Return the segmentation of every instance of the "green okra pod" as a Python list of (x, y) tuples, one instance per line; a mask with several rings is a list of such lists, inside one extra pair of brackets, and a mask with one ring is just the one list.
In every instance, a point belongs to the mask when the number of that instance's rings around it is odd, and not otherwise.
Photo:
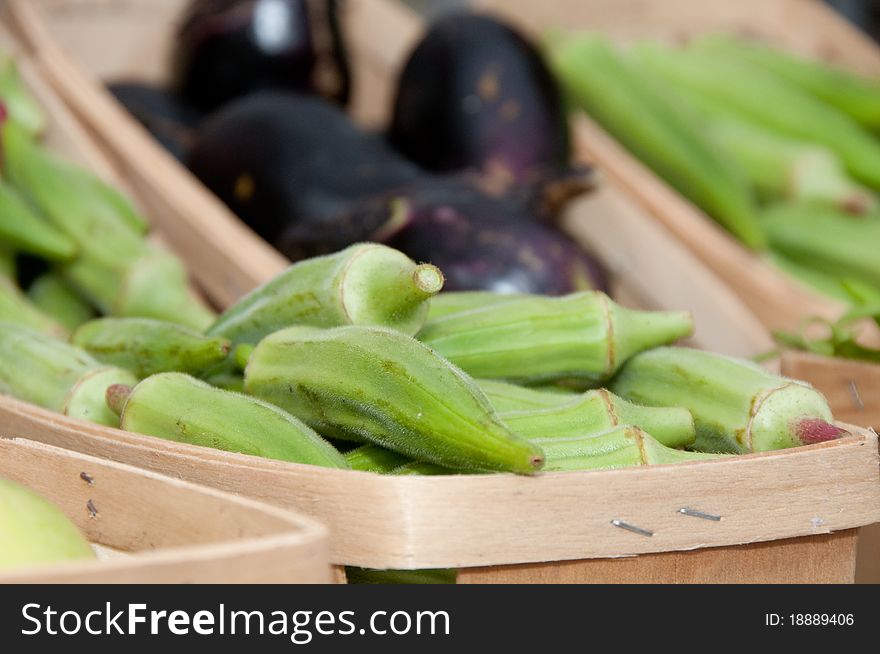
[[(543, 472), (610, 469), (647, 465), (659, 465), (718, 459), (718, 454), (685, 451), (668, 447), (640, 428), (630, 425), (619, 425), (599, 433), (564, 437), (536, 438), (530, 439), (543, 448), (546, 458)], [(395, 476), (432, 476), (458, 474), (457, 471), (432, 464), (420, 462), (410, 462), (390, 471)]]
[(528, 383), (566, 379), (572, 379), (598, 385), (610, 376), (633, 354), (652, 347), (673, 342), (692, 333), (692, 317), (686, 312), (650, 312), (627, 309), (615, 303), (603, 293), (592, 291), (557, 297), (534, 296), (448, 316), (429, 322), (418, 335), (419, 339), (471, 375), (478, 378), (502, 379)]
[(11, 185), (0, 179), (0, 241), (12, 250), (24, 252), (52, 260), (66, 260), (71, 258), (77, 253), (77, 246), (74, 241), (35, 212)]
[(854, 217), (831, 207), (800, 203), (796, 204), (779, 204), (767, 209), (763, 216), (763, 224), (773, 249), (794, 262), (826, 274), (844, 278), (851, 277), (880, 287), (880, 257), (877, 252), (880, 241), (880, 215), (874, 214), (862, 217)]
[(464, 470), (496, 470), (528, 474), (539, 470), (544, 459), (540, 448), (513, 434), (498, 418), (487, 398), (467, 375), (423, 344), (406, 335), (388, 328), (349, 326), (324, 330), (299, 326), (279, 331), (263, 339), (252, 353), (245, 371), (245, 391), (286, 409), (323, 434), (332, 437), (374, 443), (414, 459)]
[(188, 328), (170, 322), (141, 318), (99, 318), (83, 325), (72, 335), (71, 342), (88, 352), (99, 361), (129, 370), (141, 379), (160, 372), (181, 372), (197, 375), (222, 362), (228, 355), (230, 348), (229, 340), (217, 337), (208, 337)]
[(277, 407), (252, 397), (218, 389), (183, 373), (161, 373), (147, 378), (133, 387), (118, 385), (107, 389), (106, 402), (119, 416), (120, 427), (126, 430), (184, 443), (290, 462), (345, 469), (349, 467), (344, 456), (301, 421)]
[(97, 178), (88, 171), (59, 158), (48, 151), (15, 123), (7, 122), (2, 126), (3, 148), (3, 171), (12, 184), (36, 206), (51, 223), (74, 242), (82, 256), (93, 257), (105, 262), (123, 263), (139, 257), (147, 247), (142, 235), (146, 232), (146, 223), (117, 191)]
[(499, 417), (517, 434), (531, 440), (539, 439), (542, 443), (548, 440), (595, 435), (622, 425), (630, 425), (643, 429), (664, 445), (673, 448), (692, 446), (696, 436), (693, 417), (687, 409), (676, 407), (651, 407), (634, 404), (623, 399), (604, 389), (585, 392), (564, 404), (547, 408), (505, 411), (499, 411)]
[(395, 570), (379, 570), (350, 567), (346, 567), (346, 576), (348, 584), (381, 584), (386, 585), (390, 584), (399, 585), (426, 584), (455, 584), (457, 580), (458, 569)]
[(440, 293), (431, 299), (428, 315), (428, 321), (452, 314), (492, 305), (501, 304), (508, 301), (522, 298), (525, 294), (503, 294), (490, 291), (456, 291)]
[(845, 281), (841, 276), (827, 273), (820, 269), (795, 261), (780, 253), (770, 250), (767, 258), (781, 271), (805, 285), (826, 296), (847, 303), (851, 301), (844, 287)]
[(461, 474), (461, 471), (442, 466), (432, 463), (417, 461), (411, 461), (398, 466), (387, 473), (396, 476), (437, 476)]
[(236, 345), (240, 343), (256, 343), (269, 333), (294, 325), (329, 327), (344, 325), (364, 325), (387, 326), (408, 334), (415, 334), (424, 323), (429, 309), (428, 301), (442, 289), (444, 279), (440, 270), (429, 264), (417, 264), (397, 250), (376, 243), (363, 243), (351, 246), (337, 253), (300, 261), (267, 283), (253, 291), (220, 316), (207, 333), (228, 338)]
[(657, 465), (709, 460), (718, 458), (718, 454), (710, 454), (678, 450), (666, 446), (641, 429), (630, 425), (622, 425), (601, 434), (583, 437), (535, 439), (545, 450), (547, 461), (544, 471), (560, 471), (610, 469), (646, 465)]
[(880, 83), (875, 79), (870, 79), (816, 59), (811, 59), (786, 52), (764, 45), (756, 41), (716, 35), (698, 40), (695, 44), (697, 49), (718, 52), (747, 61), (795, 84), (815, 97), (845, 113), (868, 129), (880, 130)]
[(501, 381), (488, 379), (476, 379), (476, 382), (498, 412), (503, 412), (557, 407), (565, 404), (574, 399), (573, 394), (567, 391), (558, 391), (554, 389), (525, 387)]
[(33, 304), (62, 325), (70, 332), (75, 331), (79, 326), (95, 317), (95, 309), (75, 291), (57, 274), (53, 272), (47, 272), (36, 279), (27, 290), (27, 294)]
[(640, 62), (672, 88), (682, 87), (705, 95), (737, 112), (742, 117), (776, 131), (807, 141), (822, 144), (838, 155), (852, 175), (874, 188), (880, 188), (880, 142), (848, 116), (814, 97), (796, 85), (743, 59), (704, 49), (677, 50), (654, 44), (645, 44), (637, 49)]
[(67, 338), (67, 331), (64, 326), (59, 323), (31, 302), (12, 279), (0, 273), (0, 320), (21, 325), (61, 338)]
[(209, 373), (203, 376), (202, 380), (210, 385), (223, 390), (244, 393), (244, 381), (243, 374), (239, 372), (224, 370)]
[(551, 52), (551, 63), (573, 103), (586, 111), (618, 140), (655, 172), (751, 248), (760, 249), (766, 245), (757, 220), (751, 189), (735, 168), (722, 158), (700, 130), (695, 129), (692, 117), (680, 109), (669, 96), (668, 90), (660, 85), (631, 58), (598, 35), (579, 35), (559, 40)]
[(634, 356), (623, 368), (609, 386), (612, 391), (631, 401), (653, 406), (683, 406), (691, 412), (695, 421), (697, 437), (692, 449), (709, 452), (743, 453), (781, 449), (838, 438), (846, 432), (832, 424), (832, 413), (825, 398), (808, 384), (773, 374), (752, 362), (687, 348), (662, 347)]
[(73, 417), (111, 426), (118, 426), (118, 417), (105, 405), (104, 396), (107, 388), (115, 384), (133, 384), (137, 381), (129, 371), (103, 365), (81, 349), (63, 341), (30, 329), (9, 323), (0, 323), (0, 359), (4, 364), (0, 370), (0, 392)]
[(410, 462), (409, 458), (375, 444), (369, 443), (347, 451), (344, 455), (352, 470), (380, 473), (388, 473)]
[(153, 318), (177, 323), (195, 330), (202, 331), (214, 322), (216, 315), (190, 289), (186, 272), (182, 263), (177, 257), (166, 251), (155, 249), (143, 256), (127, 268), (121, 290), (114, 304), (114, 314), (120, 316)]
[(0, 52), (0, 97), (8, 118), (17, 123), (29, 134), (36, 135), (42, 133), (45, 127), (45, 116), (43, 111), (24, 84), (14, 57), (6, 52)]
[(214, 321), (215, 315), (193, 292), (189, 287), (186, 273), (181, 262), (172, 254), (151, 246), (136, 258), (120, 264), (108, 263), (91, 258), (82, 258), (63, 266), (62, 271), (66, 280), (98, 307), (104, 314), (125, 317), (143, 317), (174, 322), (201, 331)]
[(739, 165), (754, 186), (766, 197), (783, 197), (795, 200), (826, 202), (854, 214), (866, 213), (876, 208), (878, 199), (873, 193), (850, 178), (840, 160), (826, 148), (778, 134), (766, 128), (733, 118), (726, 120), (708, 120), (707, 133), (723, 152)]

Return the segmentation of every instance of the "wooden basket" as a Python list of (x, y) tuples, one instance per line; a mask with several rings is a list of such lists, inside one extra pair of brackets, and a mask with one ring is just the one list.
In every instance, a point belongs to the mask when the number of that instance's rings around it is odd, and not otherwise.
[[(880, 468), (876, 434), (853, 428), (854, 435), (838, 441), (783, 451), (706, 462), (616, 470), (541, 474), (530, 478), (511, 475), (469, 475), (446, 477), (395, 477), (287, 463), (182, 444), (74, 420), (9, 398), (0, 404), (0, 421), (9, 433), (162, 472), (307, 513), (330, 527), (332, 562), (366, 567), (410, 569), (462, 566), (462, 581), (504, 581), (849, 582), (853, 579), (856, 539), (852, 528), (880, 521)], [(687, 515), (689, 510), (717, 516), (720, 521)], [(650, 535), (627, 530), (626, 525), (649, 531)], [(680, 552), (701, 548), (699, 554)]]
[(326, 528), (288, 511), (128, 466), (26, 440), (0, 440), (0, 476), (27, 486), (60, 507), (96, 547), (98, 560), (47, 565), (12, 571), (0, 571), (0, 583), (329, 583), (332, 578), (328, 561)]
[[(200, 284), (221, 306), (229, 303), (251, 288), (273, 276), (288, 262), (234, 217), (223, 204), (153, 140), (104, 89), (97, 79), (142, 79), (162, 82), (174, 27), (186, 0), (30, 0), (9, 3), (11, 15), (31, 53), (55, 88), (132, 182), (168, 242), (186, 259)], [(669, 233), (611, 183), (600, 191), (573, 204), (565, 225), (575, 239), (597, 254), (611, 270), (617, 299), (626, 304), (655, 309), (689, 309), (694, 313), (697, 330), (694, 345), (716, 351), (748, 357), (772, 349), (772, 342), (764, 328), (737, 297)], [(346, 16), (356, 83), (352, 111), (364, 124), (378, 125), (386, 118), (394, 72), (421, 28), (416, 16), (389, 0), (348, 0)]]
[[(505, 475), (472, 475), (457, 477), (393, 477), (291, 464), (184, 445), (67, 419), (25, 403), (5, 399), (0, 402), (0, 422), (31, 438), (151, 469), (300, 510), (320, 519), (331, 529), (331, 558), (334, 563), (381, 568), (461, 567), (460, 582), (538, 581), (543, 582), (852, 582), (855, 569), (856, 527), (880, 520), (880, 478), (876, 434), (859, 430), (841, 441), (784, 451), (702, 463), (618, 470), (543, 474), (528, 478)], [(243, 227), (114, 103), (94, 79), (138, 73), (160, 80), (168, 30), (183, 0), (29, 0), (13, 0), (9, 5), (35, 59), (60, 94), (131, 179), (147, 205), (163, 208), (160, 227), (179, 251), (189, 254), (201, 282), (217, 298), (228, 302), (285, 265), (278, 256)], [(597, 251), (610, 264), (626, 297), (639, 306), (693, 309), (703, 347), (739, 354), (753, 354), (771, 343), (735, 297), (677, 241), (613, 185), (573, 206), (567, 222), (574, 236)], [(394, 72), (422, 27), (416, 16), (387, 0), (347, 0), (356, 71), (356, 114), (369, 125), (383, 121)], [(84, 74), (64, 53), (69, 51), (91, 74)]]
[[(836, 416), (842, 420), (870, 426), (880, 431), (880, 365), (827, 357), (796, 351), (786, 351), (781, 358), (781, 374), (807, 381), (825, 394)], [(880, 525), (872, 525), (861, 530), (856, 581), (867, 583), (880, 583)]]

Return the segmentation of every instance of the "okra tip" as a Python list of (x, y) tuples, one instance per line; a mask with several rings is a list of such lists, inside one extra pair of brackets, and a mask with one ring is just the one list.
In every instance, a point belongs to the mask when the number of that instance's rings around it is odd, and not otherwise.
[(801, 420), (796, 427), (796, 433), (802, 444), (806, 445), (824, 442), (838, 439), (850, 434), (849, 432), (820, 418), (811, 418)]
[(424, 263), (415, 267), (413, 274), (413, 281), (417, 290), (424, 294), (425, 297), (430, 297), (440, 292), (444, 286), (445, 280), (443, 273), (438, 267), (428, 263)]
[(124, 384), (113, 384), (108, 387), (105, 394), (106, 403), (111, 410), (117, 415), (121, 415), (127, 400), (133, 390), (131, 386)]

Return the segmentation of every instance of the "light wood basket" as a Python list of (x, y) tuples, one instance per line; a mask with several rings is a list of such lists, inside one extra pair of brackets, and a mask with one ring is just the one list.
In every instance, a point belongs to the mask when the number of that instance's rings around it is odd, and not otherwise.
[[(706, 462), (616, 470), (540, 474), (530, 478), (511, 475), (469, 475), (446, 477), (395, 477), (293, 464), (176, 443), (71, 419), (9, 398), (0, 404), (0, 422), (8, 433), (165, 473), (309, 514), (330, 528), (332, 562), (366, 567), (409, 569), (462, 566), (462, 581), (504, 581), (849, 582), (853, 580), (856, 542), (854, 528), (880, 521), (880, 468), (876, 433), (852, 428), (853, 436), (834, 442), (782, 451)], [(718, 516), (717, 521), (683, 514), (682, 509)], [(652, 532), (648, 536), (615, 525), (617, 521)]]
[[(852, 582), (854, 575), (857, 527), (880, 521), (880, 477), (876, 434), (853, 427), (853, 436), (833, 443), (709, 462), (622, 470), (541, 474), (530, 478), (507, 475), (472, 475), (456, 477), (389, 477), (278, 462), (179, 444), (72, 420), (24, 403), (5, 399), (0, 404), (0, 422), (22, 436), (159, 471), (303, 511), (330, 527), (333, 563), (382, 568), (461, 567), (460, 582)], [(158, 227), (178, 251), (186, 253), (201, 284), (220, 302), (229, 302), (285, 266), (284, 260), (235, 220), (223, 206), (168, 155), (104, 92), (96, 79), (140, 74), (148, 79), (161, 80), (169, 32), (183, 0), (12, 0), (9, 7), (35, 61), (60, 95), (119, 166), (156, 217)], [(769, 348), (767, 335), (736, 297), (671, 234), (626, 197), (613, 177), (604, 190), (573, 205), (566, 223), (572, 234), (602, 256), (616, 274), (621, 296), (639, 307), (692, 309), (696, 316), (700, 346), (744, 356)], [(366, 124), (380, 124), (385, 117), (394, 73), (422, 28), (417, 16), (388, 0), (347, 0), (357, 82), (354, 112)], [(694, 517), (693, 511), (721, 519)]]
[[(104, 89), (98, 79), (138, 79), (163, 82), (173, 31), (186, 0), (31, 0), (9, 3), (9, 12), (32, 56), (56, 90), (120, 168), (147, 205), (160, 232), (181, 255), (185, 256), (197, 281), (221, 307), (278, 273), (288, 262), (240, 221), (211, 193), (153, 140)], [(612, 274), (615, 295), (622, 303), (645, 308), (692, 310), (697, 328), (695, 346), (741, 356), (750, 356), (773, 349), (768, 332), (735, 295), (688, 250), (612, 182), (572, 206), (565, 224), (572, 236), (602, 259)], [(419, 19), (396, 3), (385, 0), (347, 0), (345, 18), (350, 38), (355, 84), (352, 112), (362, 123), (376, 127), (386, 120), (394, 72), (421, 28)]]
[(98, 559), (0, 571), (0, 583), (327, 583), (333, 579), (328, 559), (326, 528), (310, 519), (250, 500), (124, 465), (35, 442), (0, 438), (0, 477), (25, 485), (58, 506), (96, 547)]
[[(826, 357), (797, 351), (784, 352), (781, 359), (781, 374), (808, 381), (826, 396), (836, 417), (844, 421), (871, 426), (876, 430), (880, 430), (880, 364)], [(880, 583), (880, 523), (862, 528), (859, 541), (859, 553), (857, 559), (857, 581), (867, 583)]]

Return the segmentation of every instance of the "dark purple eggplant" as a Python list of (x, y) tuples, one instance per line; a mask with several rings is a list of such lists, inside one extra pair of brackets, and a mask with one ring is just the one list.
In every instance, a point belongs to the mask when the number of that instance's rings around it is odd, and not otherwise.
[(139, 82), (116, 82), (108, 85), (108, 89), (114, 96), (151, 134), (157, 141), (179, 160), (183, 160), (192, 142), (194, 131), (203, 115), (180, 98), (160, 88)]
[(415, 260), (433, 263), (444, 272), (446, 290), (486, 290), (504, 293), (534, 293), (558, 295), (592, 288), (608, 292), (608, 277), (602, 265), (564, 234), (552, 227), (530, 219), (530, 211), (515, 198), (491, 197), (455, 178), (447, 178), (438, 184), (416, 186), (403, 201), (408, 204), (408, 218), (386, 243), (403, 251)]
[(450, 288), (487, 289), (558, 294), (590, 286), (604, 288), (604, 277), (596, 264), (565, 236), (535, 220), (530, 208), (517, 195), (490, 196), (467, 175), (439, 176), (425, 172), (403, 158), (379, 136), (359, 130), (340, 109), (320, 99), (295, 93), (265, 92), (237, 100), (207, 120), (198, 131), (188, 160), (191, 170), (252, 228), (292, 260), (334, 251), (357, 241), (372, 240), (392, 244), (416, 259), (448, 267)]
[(314, 93), (344, 105), (350, 94), (350, 75), (345, 46), (339, 23), (338, 10), (339, 0), (193, 0), (188, 7), (178, 31), (173, 60), (173, 85), (176, 92), (200, 110), (210, 111), (235, 98), (260, 90), (275, 88)]
[(235, 101), (206, 120), (198, 130), (187, 162), (192, 172), (253, 229), (293, 259), (333, 250), (382, 232), (400, 216), (390, 199), (394, 192), (421, 178), (425, 174), (390, 148), (381, 137), (359, 130), (338, 108), (318, 98), (287, 92), (262, 92)]
[(410, 56), (399, 79), (389, 140), (401, 153), (427, 170), (442, 172), (476, 169), (495, 178), (508, 179), (511, 186), (554, 176), (568, 167), (571, 156), (569, 129), (561, 92), (537, 49), (515, 30), (492, 17), (466, 12), (454, 12), (436, 21)]

